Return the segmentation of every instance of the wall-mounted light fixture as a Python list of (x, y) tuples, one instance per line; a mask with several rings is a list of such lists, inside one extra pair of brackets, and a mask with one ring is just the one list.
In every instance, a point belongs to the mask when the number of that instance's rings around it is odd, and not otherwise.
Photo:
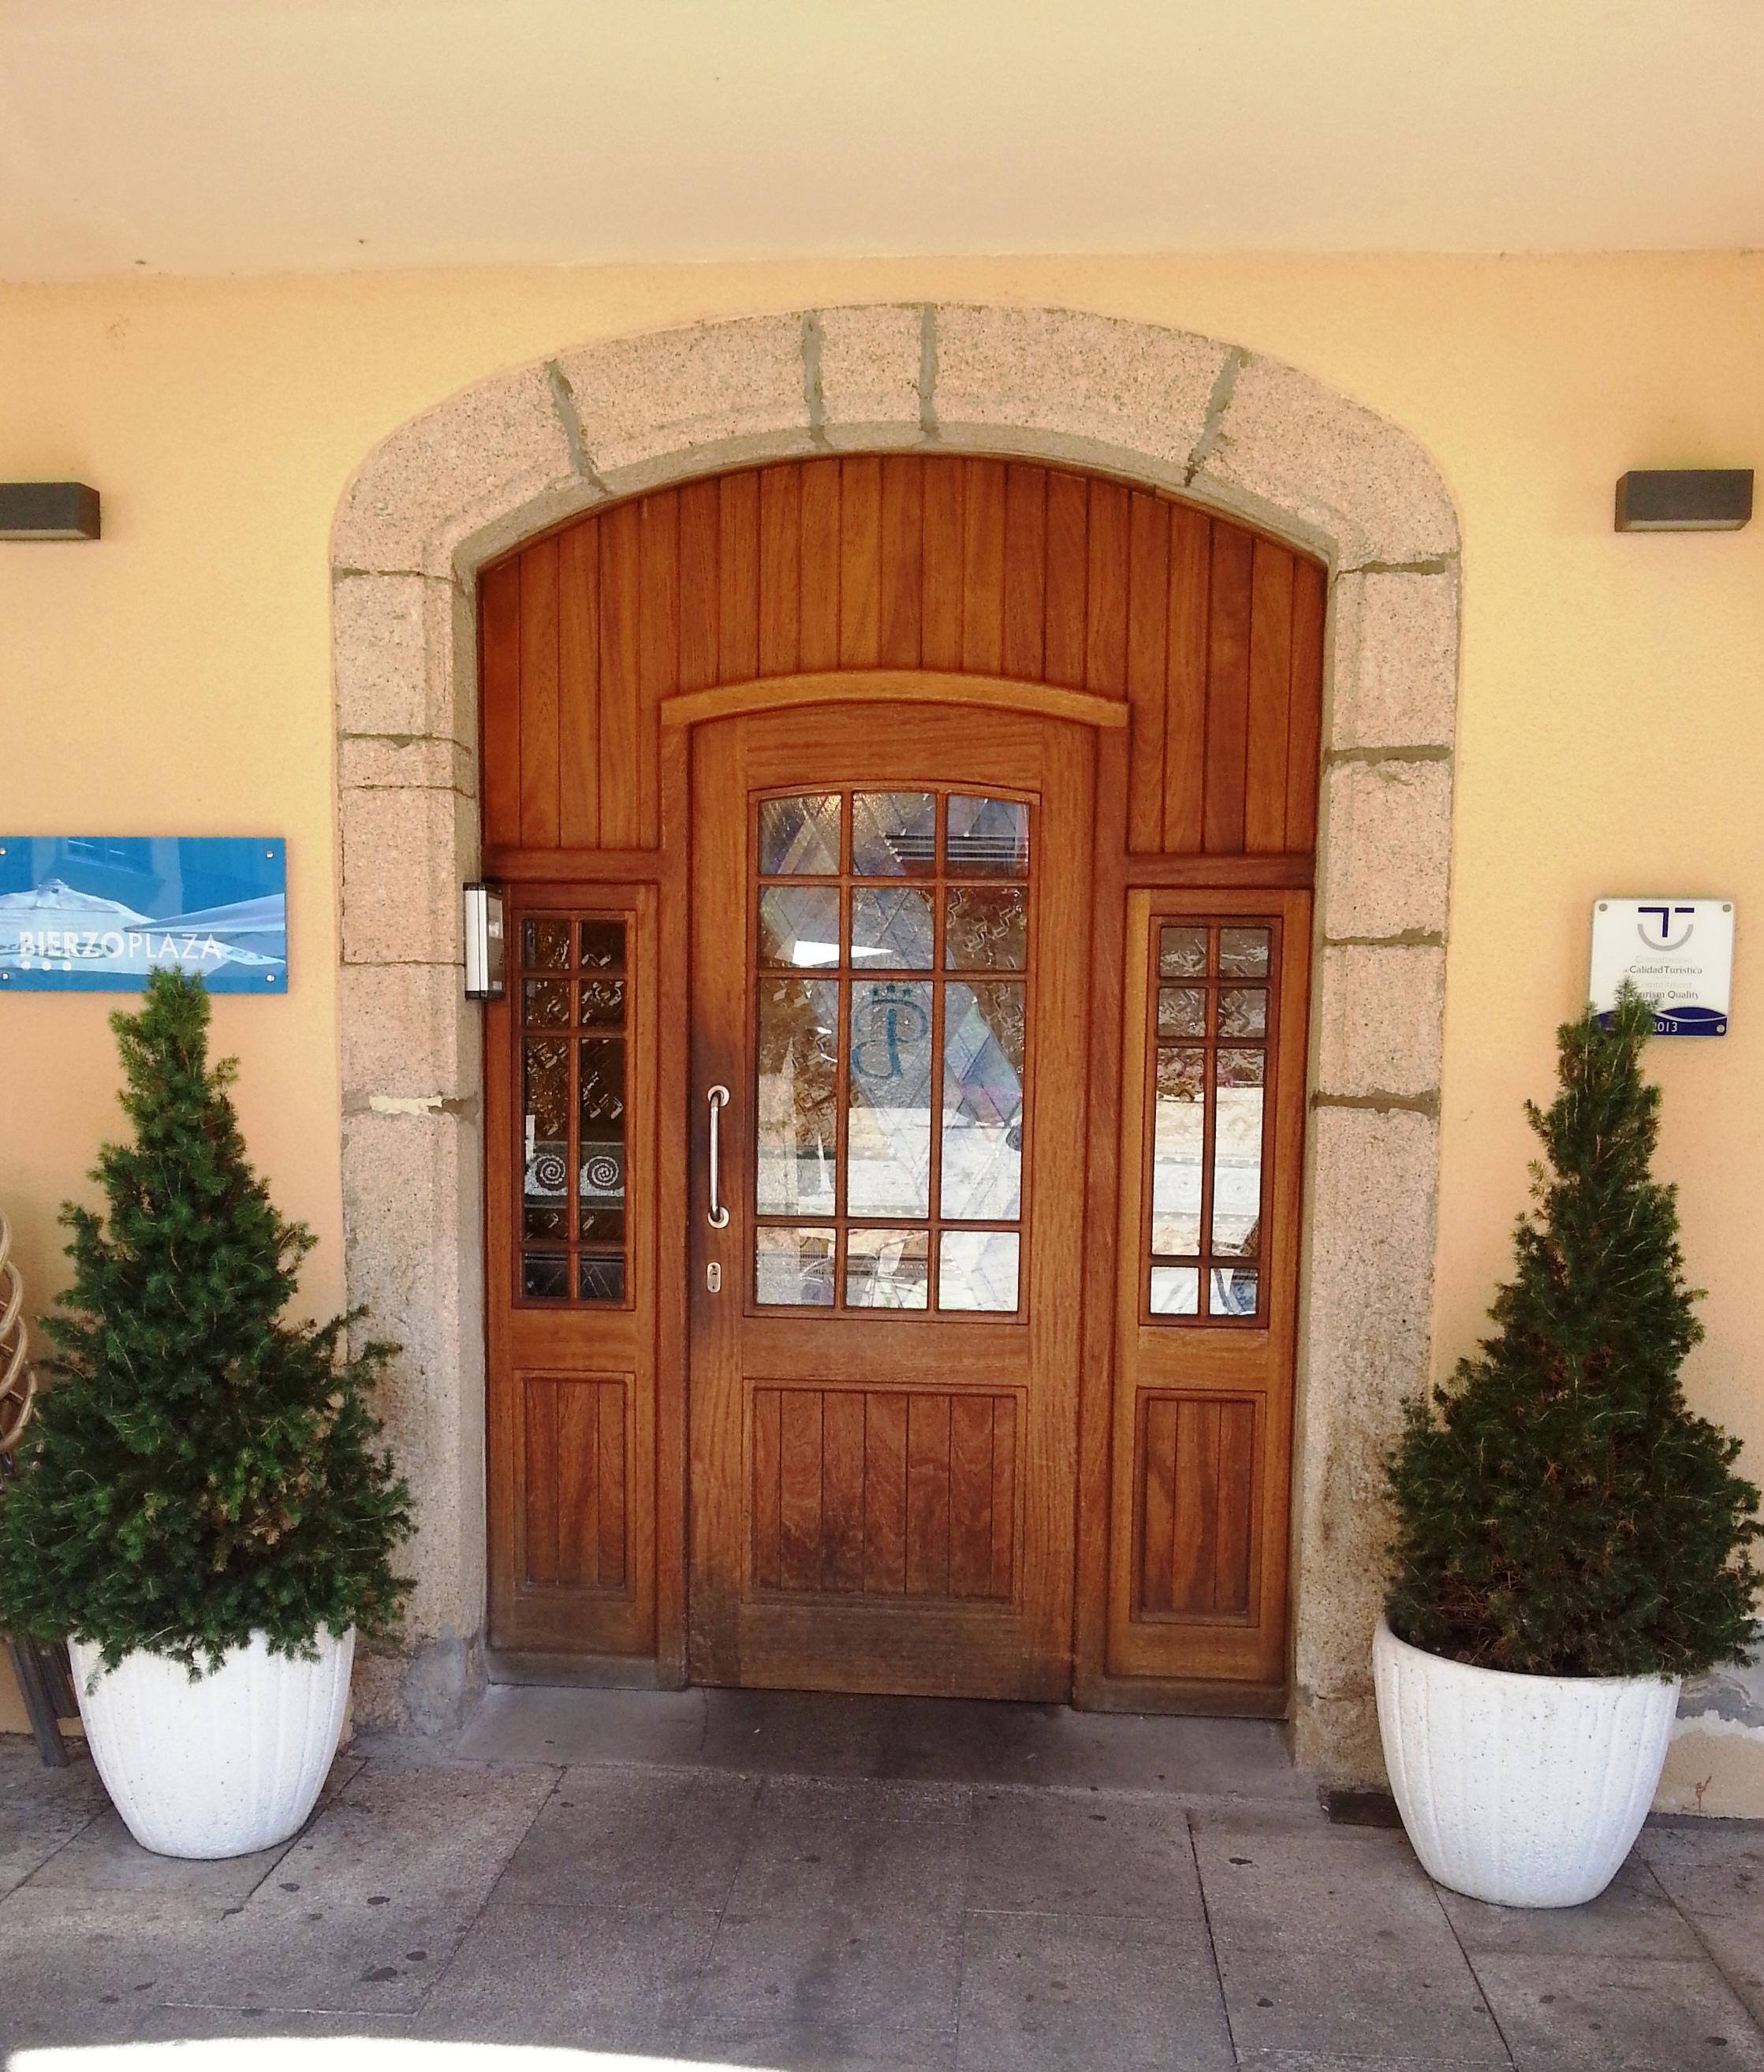
[(101, 536), (100, 496), (97, 490), (78, 483), (0, 483), (0, 541), (60, 541), (96, 540)]
[(500, 889), (484, 882), (471, 882), (463, 887), (465, 993), (469, 999), (500, 1000), (504, 994), (504, 902)]
[(1750, 469), (1630, 471), (1620, 478), (1616, 488), (1615, 529), (1618, 532), (1731, 530), (1745, 527), (1752, 515), (1754, 475)]

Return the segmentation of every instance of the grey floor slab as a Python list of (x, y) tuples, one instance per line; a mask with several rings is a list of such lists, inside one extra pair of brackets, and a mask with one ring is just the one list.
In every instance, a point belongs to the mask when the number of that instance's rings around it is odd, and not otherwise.
[(1703, 1953), (1697, 1936), (1676, 1909), (1646, 1862), (1637, 1855), (1626, 1862), (1605, 1893), (1585, 1905), (1567, 1908), (1510, 1908), (1486, 1904), (1441, 1887), (1438, 1898), (1464, 1949), (1471, 1955), (1573, 1955), (1695, 1959)]
[(1625, 1957), (1498, 1956), (1478, 1959), (1477, 1971), (1521, 2072), (1605, 2072), (1607, 2067), (1629, 2072), (1754, 2072), (1764, 2065), (1764, 2036), (1712, 1963)]
[(693, 1991), (718, 1926), (715, 1911), (664, 1912), (606, 1906), (587, 1908), (528, 1905), (498, 1899), (488, 1907), (459, 1947), (417, 2020), (417, 2033), (433, 2039), (671, 2056), (679, 2045)]
[(756, 1780), (704, 1773), (586, 1767), (568, 1770), (515, 1851), (500, 1882), (501, 1897), (528, 1903), (631, 1906), (665, 1910), (721, 1909), (746, 1850), (761, 1786)]
[(1347, 2058), (1419, 2058), (1440, 2066), (1507, 2063), (1507, 2049), (1470, 1967), (1454, 1944), (1429, 1957), (1407, 1952), (1392, 1960), (1358, 1952), (1219, 1946), (1217, 1953), (1234, 2039), (1239, 2052), (1306, 2051)]
[(1220, 1944), (1241, 1949), (1323, 1953), (1354, 1950), (1384, 1963), (1408, 1956), (1437, 1963), (1457, 1952), (1457, 1942), (1434, 1888), (1400, 1832), (1331, 1827), (1319, 1816), (1203, 1815), (1192, 1818), (1195, 1846), (1212, 1934)]
[[(216, 2049), (208, 2062), (249, 2064), (269, 2039), (334, 2042), (347, 2038), (360, 2038), (380, 2045), (404, 2039), (412, 2033), (408, 2020), (359, 2012), (302, 2012), (283, 2010), (217, 2008), (154, 2005), (142, 2010), (134, 2033), (133, 2041), (239, 2045), (237, 2055)], [(316, 2072), (328, 2066), (339, 2072), (356, 2072), (356, 2068), (340, 2064), (335, 2051), (311, 2053), (309, 2062)], [(126, 2058), (114, 2070), (130, 2072)], [(112, 2072), (107, 2066), (93, 2072)], [(284, 2065), (277, 2072), (290, 2072)]]
[(1153, 1920), (971, 1912), (965, 1922), (957, 2063), (962, 2072), (1062, 2072), (1080, 2065), (1109, 2068), (1109, 2072), (1230, 2072), (1234, 2063), (1229, 2026), (1211, 1952)]
[(1153, 1799), (1013, 1790), (977, 1792), (974, 1799), (967, 1904), (977, 1910), (1149, 1918), (1205, 1934), (1199, 1889), (1184, 1810)]
[(120, 2040), (131, 2035), (141, 2011), (162, 1999), (191, 1951), (212, 1947), (221, 1926), (221, 1910), (179, 1895), (159, 1895), (150, 1903), (138, 1893), (27, 1886), (13, 1892), (0, 1906), (0, 2034), (13, 2049), (24, 2045)]
[(758, 1917), (819, 1914), (879, 1918), (893, 1914), (953, 1922), (961, 1910), (966, 1876), (969, 1809), (967, 1794), (940, 1787), (927, 1794), (893, 1792), (869, 1782), (803, 1784), (770, 1779), (765, 1786), (728, 1901), (730, 1911)]
[(485, 1691), (453, 1748), (462, 1759), (499, 1763), (536, 1762), (566, 1766), (594, 1763), (653, 1764), (675, 1767), (697, 1763), (705, 1737), (707, 1692), (589, 1691), (494, 1684)]
[(0, 1736), (0, 1897), (10, 1891), (43, 1864), (108, 1807), (106, 1794), (89, 1759), (80, 1755), (66, 1768), (53, 1769), (43, 1766), (32, 1741), (25, 1736)]

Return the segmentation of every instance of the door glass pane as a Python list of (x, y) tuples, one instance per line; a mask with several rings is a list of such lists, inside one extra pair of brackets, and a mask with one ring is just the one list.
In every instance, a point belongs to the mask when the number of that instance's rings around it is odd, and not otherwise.
[(1266, 1035), (1268, 997), (1265, 989), (1225, 988), (1220, 993), (1218, 1014), (1219, 1034), (1222, 1038), (1260, 1038)]
[(621, 1254), (601, 1255), (585, 1253), (578, 1257), (578, 1298), (586, 1302), (622, 1303), (624, 1293), (624, 1262)]
[(955, 1219), (1014, 1219), (1020, 1214), (1025, 1049), (1025, 988), (1017, 982), (978, 980), (948, 985), (945, 992), (941, 1214)]
[(567, 1300), (569, 1293), (567, 1255), (528, 1252), (523, 1254), (523, 1295), (528, 1300)]
[(1164, 977), (1203, 976), (1207, 969), (1207, 932), (1206, 927), (1180, 925), (1162, 927), (1159, 937), (1159, 974)]
[(814, 875), (835, 874), (840, 870), (841, 798), (837, 793), (808, 795), (762, 801), (759, 811), (759, 861), (762, 875)]
[(1014, 1312), (1018, 1305), (1020, 1240), (1016, 1231), (945, 1231), (940, 1235), (938, 1306), (941, 1311)]
[(1217, 1106), (1215, 1123), (1213, 1226), (1212, 1249), (1215, 1254), (1253, 1258), (1257, 1253), (1261, 1187), (1264, 1053), (1259, 1050), (1222, 1049), (1216, 1057)]
[(1159, 988), (1157, 1002), (1157, 1034), (1162, 1038), (1190, 1038), (1199, 1041), (1205, 1037), (1207, 994), (1204, 988), (1162, 986)]
[(527, 968), (532, 969), (567, 968), (569, 963), (569, 925), (565, 920), (531, 919), (523, 925), (523, 960)]
[(1026, 961), (1027, 912), (1026, 887), (1020, 885), (1000, 886), (966, 885), (951, 887), (945, 894), (945, 966), (960, 971), (1022, 970)]
[(569, 1073), (567, 1038), (528, 1038), (523, 1043), (524, 1206), (527, 1227), (535, 1235), (561, 1234), (567, 1198)]
[(594, 919), (583, 921), (581, 925), (581, 965), (583, 969), (619, 969), (625, 963), (625, 923), (615, 919)]
[(935, 865), (935, 801), (934, 795), (923, 792), (859, 792), (853, 798), (853, 874), (860, 877), (931, 874)]
[(759, 895), (759, 955), (762, 964), (802, 968), (837, 966), (840, 961), (839, 893), (837, 886), (772, 886), (763, 888)]
[(845, 1298), (847, 1307), (923, 1310), (927, 1307), (929, 1273), (927, 1236), (926, 1230), (852, 1230), (848, 1232)]
[(761, 979), (759, 987), (756, 1208), (762, 1214), (834, 1213), (837, 1130), (838, 984), (832, 980)]
[(952, 877), (1023, 878), (1028, 872), (1028, 808), (1021, 802), (953, 795), (948, 800), (945, 866)]
[(852, 986), (849, 1113), (848, 1126), (847, 1204), (850, 1215), (923, 1215), (929, 1211), (931, 1101), (931, 986), (927, 982), (898, 980), (872, 984), (857, 980)]
[(1270, 931), (1265, 927), (1221, 927), (1219, 942), (1219, 971), (1224, 977), (1265, 978), (1269, 972)]
[(566, 981), (553, 980), (528, 980), (524, 985), (524, 1018), (529, 1028), (568, 1026), (570, 1020), (569, 990)]
[(584, 980), (580, 985), (580, 1021), (584, 1026), (618, 1026), (623, 1020), (625, 981), (622, 979)]
[(1194, 1315), (1198, 1314), (1199, 1268), (1194, 1266), (1166, 1266), (1154, 1264), (1150, 1270), (1149, 1309), (1153, 1315)]
[(1215, 1264), (1210, 1272), (1208, 1313), (1213, 1317), (1252, 1318), (1256, 1312), (1258, 1277), (1256, 1268)]
[(852, 894), (852, 962), (860, 968), (931, 969), (933, 960), (933, 927), (931, 904), (927, 893), (915, 888), (857, 888)]
[(1151, 1248), (1155, 1253), (1195, 1256), (1200, 1252), (1200, 1220), (1205, 1120), (1206, 1052), (1199, 1047), (1161, 1046), (1157, 1052)]
[(621, 1038), (594, 1038), (580, 1044), (578, 1110), (578, 1235), (608, 1244), (622, 1243), (624, 1232), (625, 1171), (625, 1044)]
[(832, 1307), (835, 1289), (833, 1264), (835, 1234), (831, 1229), (759, 1227), (756, 1231), (755, 1300), (764, 1305)]

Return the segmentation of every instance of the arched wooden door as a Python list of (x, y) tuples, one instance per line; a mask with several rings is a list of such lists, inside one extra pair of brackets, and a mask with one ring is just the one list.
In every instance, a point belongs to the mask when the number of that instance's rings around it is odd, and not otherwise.
[(487, 570), (480, 587), (485, 872), (508, 886), (516, 971), (487, 1020), (486, 1103), (491, 1667), (498, 1675), (1075, 1696), (1086, 1704), (1278, 1711), (1285, 1701), (1286, 1550), (1305, 1034), (1324, 590), (1322, 570), (1290, 549), (1167, 498), (1030, 463), (857, 456), (742, 471), (609, 508)]

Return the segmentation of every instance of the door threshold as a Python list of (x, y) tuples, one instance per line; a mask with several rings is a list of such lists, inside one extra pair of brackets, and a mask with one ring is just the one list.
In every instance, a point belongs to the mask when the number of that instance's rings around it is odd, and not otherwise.
[(1311, 1803), (1316, 1785), (1294, 1769), (1281, 1725), (1254, 1719), (1083, 1713), (1065, 1705), (695, 1688), (676, 1691), (570, 1688), (496, 1683), (485, 1692), (450, 1752), (460, 1759), (483, 1763), (651, 1766), (779, 1777), (1141, 1793), (1185, 1798), (1240, 1797)]

